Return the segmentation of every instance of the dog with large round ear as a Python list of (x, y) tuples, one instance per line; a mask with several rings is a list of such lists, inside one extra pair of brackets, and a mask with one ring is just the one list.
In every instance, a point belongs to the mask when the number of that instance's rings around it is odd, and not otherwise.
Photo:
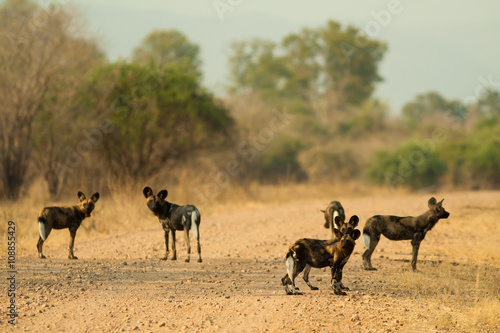
[(340, 229), (340, 228), (344, 223), (344, 219), (340, 216), (336, 216), (334, 220), (336, 226)]
[(94, 203), (97, 202), (100, 197), (99, 193), (97, 192), (95, 193), (91, 196), (91, 199)]
[(358, 229), (354, 229), (351, 235), (351, 237), (354, 239), (352, 240), (357, 240), (361, 235), (361, 231)]
[(435, 205), (436, 205), (437, 201), (434, 197), (431, 197), (428, 202), (428, 207), (430, 208)]
[(176, 231), (183, 231), (187, 249), (187, 257), (186, 262), (190, 262), (190, 256), (191, 248), (189, 240), (189, 231), (193, 229), (193, 234), (197, 242), (198, 262), (202, 262), (201, 255), (200, 235), (199, 230), (201, 219), (201, 215), (198, 209), (193, 205), (187, 205), (181, 206), (164, 200), (168, 197), (168, 191), (164, 189), (160, 191), (155, 195), (150, 187), (143, 187), (143, 195), (145, 196), (147, 206), (155, 216), (157, 216), (161, 224), (165, 234), (165, 243), (166, 253), (163, 260), (167, 260), (169, 253), (169, 234), (172, 233), (172, 251), (173, 253), (172, 260), (176, 260), (175, 235)]
[(145, 198), (147, 198), (153, 195), (153, 190), (149, 187), (146, 186), (143, 190), (143, 195), (144, 193)]
[(354, 228), (358, 226), (359, 222), (359, 217), (357, 215), (353, 215), (350, 219), (349, 222), (349, 224), (352, 224)]
[(84, 193), (80, 191), (77, 193), (78, 199), (79, 199), (81, 203), (82, 202), (87, 199), (86, 198), (86, 197)]
[(165, 199), (168, 195), (168, 191), (164, 189), (165, 190), (161, 190), (160, 193), (159, 191), (157, 195), (160, 199), (165, 200)]

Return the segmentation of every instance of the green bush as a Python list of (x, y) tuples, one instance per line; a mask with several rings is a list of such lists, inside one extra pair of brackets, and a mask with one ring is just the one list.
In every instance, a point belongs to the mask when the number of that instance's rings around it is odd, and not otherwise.
[(469, 171), (473, 183), (473, 187), (499, 188), (500, 184), (500, 119), (496, 116), (485, 118), (477, 123), (474, 129), (473, 133), (468, 137), (467, 142), (466, 160), (463, 166)]
[(275, 142), (270, 146), (268, 150), (264, 150), (258, 160), (258, 171), (259, 179), (274, 183), (280, 181), (293, 179), (299, 181), (307, 178), (305, 173), (302, 169), (298, 160), (298, 155), (301, 150), (304, 147), (301, 141), (293, 139), (287, 139)]
[(410, 141), (398, 147), (394, 152), (380, 151), (374, 154), (371, 165), (367, 171), (367, 176), (377, 183), (387, 185), (392, 187), (401, 186), (408, 186), (414, 189), (418, 189), (438, 185), (439, 178), (447, 171), (447, 166), (445, 162), (441, 160), (435, 152), (433, 147), (427, 146), (418, 141)]

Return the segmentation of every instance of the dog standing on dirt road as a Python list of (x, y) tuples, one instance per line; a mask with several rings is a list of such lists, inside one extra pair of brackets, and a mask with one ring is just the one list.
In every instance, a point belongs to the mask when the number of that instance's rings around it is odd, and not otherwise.
[(189, 230), (192, 229), (197, 242), (197, 250), (199, 257), (198, 262), (202, 263), (199, 229), (201, 219), (201, 215), (197, 208), (193, 205), (180, 206), (169, 202), (164, 199), (168, 196), (168, 190), (161, 190), (157, 195), (153, 195), (153, 191), (150, 187), (146, 187), (142, 190), (144, 195), (147, 200), (147, 205), (154, 215), (158, 217), (165, 234), (166, 256), (161, 260), (167, 260), (169, 253), (169, 233), (172, 232), (172, 251), (173, 253), (172, 260), (176, 260), (176, 245), (175, 230), (184, 230), (185, 241), (187, 248), (188, 258), (184, 261), (189, 262), (191, 249), (189, 235)]
[[(312, 267), (316, 268), (331, 267), (331, 285), (336, 295), (348, 295), (341, 289), (349, 289), (342, 285), (342, 271), (354, 249), (356, 239), (360, 238), (361, 232), (355, 228), (359, 222), (359, 218), (355, 215), (350, 218), (349, 223), (343, 223), (343, 220), (338, 216), (334, 219), (337, 224), (341, 225), (340, 230), (334, 229), (336, 235), (335, 239), (325, 240), (321, 240), (304, 238), (297, 241), (289, 248), (286, 257), (287, 274), (281, 280), (287, 295), (296, 294), (300, 294), (295, 286), (295, 278), (303, 271), (303, 279), (311, 290), (318, 290), (309, 281), (309, 273)], [(291, 290), (289, 290), (289, 285), (291, 285)]]
[(371, 263), (371, 257), (380, 239), (381, 234), (391, 240), (411, 240), (412, 248), (412, 255), (411, 266), (414, 271), (417, 270), (416, 266), (419, 247), (427, 232), (432, 229), (439, 220), (448, 218), (450, 214), (442, 206), (443, 200), (439, 202), (433, 197), (428, 200), (428, 206), (429, 210), (421, 215), (414, 217), (410, 216), (406, 217), (402, 217), (385, 215), (376, 215), (368, 219), (363, 230), (363, 242), (367, 250), (362, 254), (364, 270), (376, 270)]
[(340, 230), (341, 223), (339, 226), (335, 221), (336, 217), (339, 216), (341, 217), (342, 224), (344, 220), (345, 222), (345, 212), (340, 202), (338, 201), (331, 201), (325, 210), (321, 210), (324, 214), (325, 220), (324, 227), (328, 229), (329, 228), (331, 229), (332, 235), (332, 239), (335, 238), (335, 234), (334, 229)]
[(63, 229), (68, 228), (70, 233), (69, 252), (68, 259), (79, 259), (73, 254), (74, 243), (76, 232), (85, 218), (90, 216), (95, 207), (95, 204), (99, 198), (99, 192), (94, 193), (90, 199), (86, 199), (86, 197), (82, 192), (78, 192), (78, 197), (80, 201), (79, 205), (68, 207), (44, 207), (38, 216), (39, 232), (40, 237), (37, 244), (38, 254), (39, 258), (46, 258), (43, 254), (42, 250), (43, 244), (49, 235), (52, 229)]

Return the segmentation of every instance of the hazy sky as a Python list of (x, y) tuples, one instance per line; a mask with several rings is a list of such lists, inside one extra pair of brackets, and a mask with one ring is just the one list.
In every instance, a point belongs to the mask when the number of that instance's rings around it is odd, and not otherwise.
[[(324, 25), (329, 18), (345, 24), (352, 24), (388, 43), (389, 49), (380, 67), (380, 72), (386, 81), (378, 85), (375, 96), (388, 102), (394, 111), (399, 111), (402, 105), (411, 100), (419, 93), (436, 90), (446, 97), (462, 100), (474, 94), (482, 76), (492, 87), (500, 90), (500, 1), (418, 0), (367, 0), (363, 1), (333, 0), (266, 0), (180, 0), (176, 1), (162, 0), (89, 0), (84, 2), (73, 1), (84, 13), (89, 25), (89, 30), (100, 38), (102, 46), (110, 60), (129, 57), (133, 48), (137, 46), (148, 33), (155, 29), (178, 29), (194, 42), (200, 44), (205, 86), (216, 92), (222, 92), (228, 76), (227, 62), (230, 42), (257, 37), (278, 42), (287, 34), (298, 31), (305, 26), (313, 28)], [(224, 3), (231, 8), (224, 13), (217, 13), (213, 3)], [(389, 13), (392, 8), (393, 14), (376, 18), (376, 13)]]

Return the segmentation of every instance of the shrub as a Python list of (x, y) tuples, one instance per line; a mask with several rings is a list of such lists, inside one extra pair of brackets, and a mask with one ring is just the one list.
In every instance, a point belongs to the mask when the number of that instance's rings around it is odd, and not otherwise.
[(418, 189), (437, 185), (439, 179), (447, 170), (447, 166), (445, 162), (440, 159), (433, 149), (430, 149), (416, 141), (410, 141), (398, 147), (394, 152), (382, 151), (376, 152), (372, 158), (372, 163), (367, 172), (368, 177), (377, 183), (388, 185), (392, 187), (399, 186), (408, 186), (414, 189)]

